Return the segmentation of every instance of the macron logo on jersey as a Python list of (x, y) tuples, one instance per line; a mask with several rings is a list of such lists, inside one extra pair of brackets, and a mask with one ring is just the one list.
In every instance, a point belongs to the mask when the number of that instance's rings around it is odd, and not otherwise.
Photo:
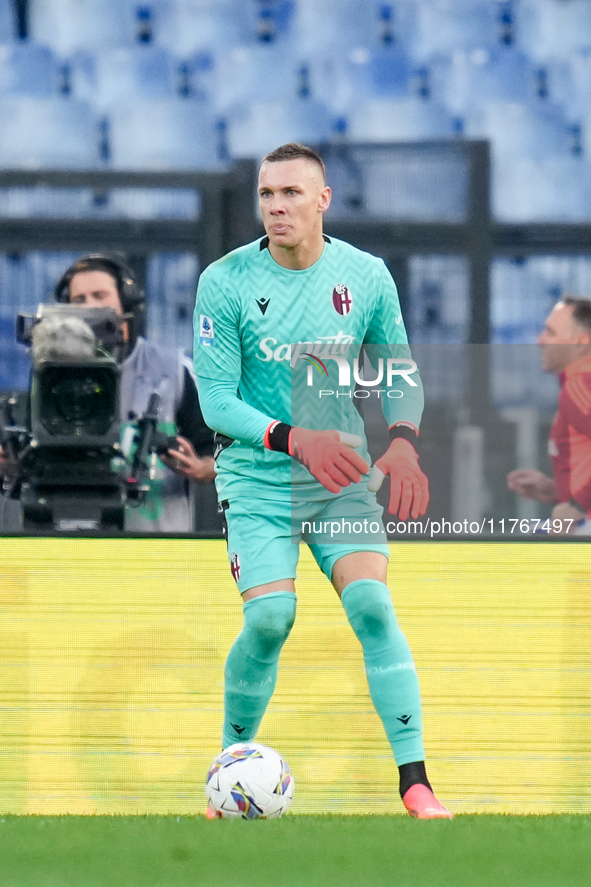
[(210, 317), (204, 315), (200, 315), (199, 345), (213, 345), (215, 341), (213, 321)]

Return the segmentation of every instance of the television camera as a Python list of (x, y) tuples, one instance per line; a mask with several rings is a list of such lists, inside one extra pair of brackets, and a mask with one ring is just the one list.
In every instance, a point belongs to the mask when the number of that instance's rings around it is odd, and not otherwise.
[(4, 466), (4, 495), (20, 499), (22, 524), (24, 530), (91, 531), (124, 531), (125, 505), (139, 506), (149, 489), (148, 481), (154, 454), (164, 453), (174, 442), (157, 429), (160, 395), (156, 391), (151, 394), (146, 412), (140, 417), (134, 417), (135, 435), (129, 452), (124, 452), (121, 444), (120, 389), (120, 363), (125, 347), (124, 325), (130, 315), (118, 315), (112, 308), (88, 308), (66, 305), (40, 305), (36, 315), (20, 313), (17, 317), (16, 340), (31, 347), (32, 365), (30, 388), (25, 394), (5, 396), (2, 402), (1, 440)]

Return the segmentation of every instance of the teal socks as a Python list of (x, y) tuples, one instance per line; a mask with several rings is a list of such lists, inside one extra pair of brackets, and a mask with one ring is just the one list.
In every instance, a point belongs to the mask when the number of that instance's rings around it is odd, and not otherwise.
[[(342, 602), (349, 621), (362, 646), (371, 698), (391, 744), (398, 766), (424, 760), (419, 685), (409, 646), (398, 625), (387, 586), (377, 580), (357, 580), (346, 587), (342, 594)], [(228, 656), (225, 673), (225, 715), (223, 733), (223, 748), (238, 742), (254, 739), (276, 684), (279, 654), (295, 621), (296, 597), (293, 592), (279, 591), (254, 598), (244, 604), (244, 625)]]
[(256, 734), (276, 684), (279, 654), (294, 623), (296, 608), (296, 594), (288, 591), (277, 591), (254, 598), (243, 604), (244, 618), (243, 629), (229, 652), (225, 670), (225, 693), (224, 702), (225, 712), (222, 741), (223, 749), (234, 743), (253, 740)]
[(398, 766), (424, 760), (419, 683), (408, 643), (398, 624), (387, 586), (379, 581), (362, 579), (352, 582), (343, 590), (341, 598), (346, 614), (355, 633), (362, 645), (367, 676), (371, 698), (384, 727)]

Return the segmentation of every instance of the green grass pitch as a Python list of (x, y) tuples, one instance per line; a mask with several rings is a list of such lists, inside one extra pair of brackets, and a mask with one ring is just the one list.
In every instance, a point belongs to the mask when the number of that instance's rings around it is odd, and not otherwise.
[(459, 816), (453, 821), (420, 822), (404, 816), (288, 816), (278, 821), (208, 821), (203, 817), (149, 816), (90, 817), (0, 816), (0, 884), (5, 887), (199, 887), (387, 887), (580, 887), (591, 885), (591, 816)]

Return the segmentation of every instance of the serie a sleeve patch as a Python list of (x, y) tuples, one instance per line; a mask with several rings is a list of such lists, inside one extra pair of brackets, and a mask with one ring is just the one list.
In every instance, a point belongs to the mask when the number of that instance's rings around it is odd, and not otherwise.
[(200, 315), (199, 338), (199, 344), (209, 346), (215, 344), (214, 326), (212, 318), (202, 314)]

